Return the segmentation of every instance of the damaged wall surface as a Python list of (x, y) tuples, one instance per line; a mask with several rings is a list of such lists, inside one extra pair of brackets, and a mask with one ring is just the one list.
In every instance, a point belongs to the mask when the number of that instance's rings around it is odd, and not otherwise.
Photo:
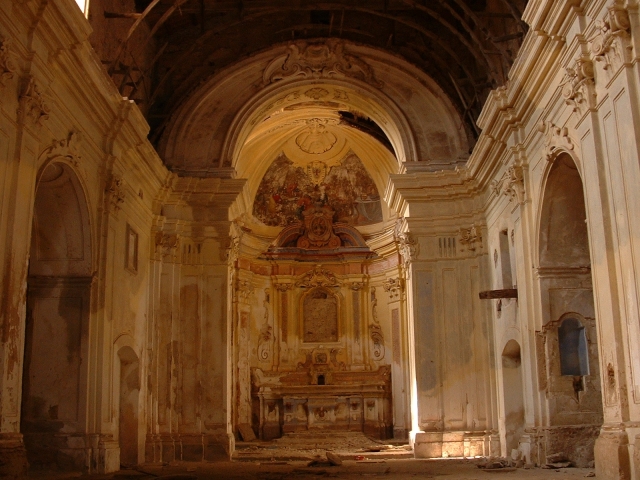
[[(202, 2), (196, 11), (192, 2), (101, 2), (82, 12), (72, 0), (0, 3), (0, 262), (0, 474), (19, 479), (29, 467), (105, 474), (144, 463), (211, 462), (232, 458), (236, 443), (249, 431), (265, 441), (303, 432), (361, 432), (373, 438), (409, 440), (417, 458), (519, 455), (525, 463), (541, 465), (561, 454), (580, 467), (595, 463), (598, 479), (640, 479), (639, 225), (640, 137), (639, 9), (636, 0), (456, 2), (388, 2), (325, 10), (267, 2)], [(251, 41), (239, 42), (239, 32), (252, 28)], [(362, 35), (362, 24), (387, 36)], [(221, 42), (209, 51), (212, 34)]]

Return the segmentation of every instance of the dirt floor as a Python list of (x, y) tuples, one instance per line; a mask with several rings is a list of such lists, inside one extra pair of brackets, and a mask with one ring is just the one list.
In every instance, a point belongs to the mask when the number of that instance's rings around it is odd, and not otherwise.
[(380, 460), (346, 461), (340, 466), (307, 467), (305, 462), (267, 463), (241, 462), (229, 462), (210, 464), (195, 464), (160, 467), (141, 467), (138, 471), (129, 470), (106, 476), (97, 476), (63, 475), (44, 472), (32, 473), (29, 477), (56, 480), (83, 479), (146, 480), (157, 478), (169, 480), (223, 479), (245, 479), (268, 480), (337, 478), (344, 479), (381, 478), (387, 480), (445, 478), (449, 480), (488, 480), (493, 477), (537, 480), (558, 479), (558, 480), (583, 478), (593, 476), (593, 469), (564, 468), (560, 469), (517, 469), (513, 471), (487, 472), (477, 468), (474, 461), (457, 459), (429, 460), (401, 460)]
[(94, 475), (66, 474), (48, 471), (32, 471), (28, 478), (57, 480), (86, 479), (141, 480), (161, 479), (172, 480), (222, 479), (228, 480), (243, 479), (269, 480), (338, 478), (343, 479), (381, 478), (386, 480), (444, 478), (448, 480), (489, 480), (493, 477), (539, 480), (556, 479), (561, 480), (594, 477), (593, 469), (567, 468), (478, 468), (478, 465), (486, 465), (486, 459), (415, 459), (409, 446), (401, 442), (389, 443), (372, 440), (360, 434), (329, 434), (325, 435), (290, 435), (268, 442), (238, 442), (232, 461), (211, 463), (186, 463), (167, 465), (145, 465), (108, 475)]

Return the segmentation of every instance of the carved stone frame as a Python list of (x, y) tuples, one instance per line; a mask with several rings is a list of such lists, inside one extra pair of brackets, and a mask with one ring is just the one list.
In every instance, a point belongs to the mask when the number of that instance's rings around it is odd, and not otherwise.
[[(323, 346), (342, 346), (341, 338), (344, 328), (343, 309), (343, 303), (341, 295), (324, 286), (318, 286), (309, 289), (300, 295), (298, 302), (298, 330), (301, 343), (307, 347), (309, 346), (313, 347), (322, 345)], [(333, 341), (307, 342), (304, 340), (305, 336), (304, 300), (315, 291), (321, 291), (331, 296), (336, 300), (337, 331), (337, 340)]]

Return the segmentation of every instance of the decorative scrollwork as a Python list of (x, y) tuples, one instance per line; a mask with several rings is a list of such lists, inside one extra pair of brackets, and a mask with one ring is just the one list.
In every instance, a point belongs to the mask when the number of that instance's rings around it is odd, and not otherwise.
[(335, 274), (328, 270), (323, 268), (322, 265), (316, 265), (313, 269), (305, 273), (296, 283), (297, 286), (303, 288), (313, 288), (321, 286), (326, 287), (333, 287), (339, 284)]
[(460, 238), (459, 242), (463, 247), (472, 252), (478, 249), (482, 249), (482, 237), (481, 230), (476, 227), (474, 223), (468, 228), (461, 228), (459, 232)]
[(271, 358), (272, 331), (272, 327), (269, 323), (270, 301), (270, 294), (269, 289), (265, 289), (264, 292), (265, 297), (263, 302), (264, 310), (264, 321), (260, 331), (260, 334), (258, 342), (258, 357), (260, 361), (267, 361)]
[(538, 126), (538, 130), (545, 135), (544, 150), (544, 155), (547, 161), (551, 161), (554, 160), (558, 152), (563, 150), (570, 151), (574, 150), (574, 145), (566, 127), (561, 127), (557, 126), (551, 122), (543, 122)]
[(603, 64), (603, 69), (611, 74), (619, 68), (624, 63), (629, 60), (630, 53), (632, 49), (630, 32), (631, 24), (628, 12), (622, 0), (615, 0), (607, 9), (607, 13), (604, 19), (596, 23), (597, 32), (590, 40), (590, 49), (595, 61)]
[(124, 188), (124, 181), (120, 175), (112, 174), (105, 190), (110, 205), (113, 212), (116, 213), (120, 210), (122, 203), (124, 203), (126, 196)]
[(560, 85), (562, 89), (562, 94), (565, 99), (565, 103), (573, 108), (573, 111), (581, 115), (589, 108), (594, 108), (596, 96), (595, 90), (593, 62), (588, 57), (581, 56), (575, 60), (572, 66), (566, 67), (564, 77)]
[(384, 291), (388, 293), (390, 300), (395, 300), (399, 298), (401, 294), (404, 289), (404, 281), (400, 278), (389, 278), (383, 283), (383, 287)]
[(525, 200), (525, 192), (523, 167), (519, 166), (510, 166), (500, 179), (492, 181), (491, 188), (494, 194), (497, 195), (503, 194), (509, 197), (510, 201), (514, 201), (521, 205)]
[(419, 253), (419, 245), (418, 243), (409, 232), (405, 231), (404, 227), (405, 221), (404, 219), (399, 219), (396, 224), (394, 231), (394, 238), (400, 255), (402, 259), (402, 264), (404, 272), (408, 277), (409, 271), (409, 267), (412, 261), (416, 259)]
[(29, 119), (33, 125), (41, 126), (44, 121), (48, 120), (50, 112), (50, 109), (46, 103), (43, 95), (40, 90), (40, 88), (33, 77), (28, 77), (25, 82), (25, 86), (22, 93), (19, 98), (19, 106), (18, 113), (23, 122)]
[[(322, 42), (313, 42), (299, 41), (289, 45), (286, 57), (282, 61), (282, 55), (270, 63), (265, 70), (263, 76), (264, 83), (268, 84), (291, 77), (316, 78), (332, 78), (339, 76), (354, 78), (370, 84), (377, 88), (381, 88), (385, 85), (376, 79), (372, 68), (363, 60), (348, 51), (344, 41), (332, 38)], [(312, 95), (320, 95), (319, 91), (313, 91)]]
[(13, 79), (17, 71), (17, 67), (12, 59), (11, 43), (10, 39), (0, 39), (0, 85), (4, 86), (6, 80), (7, 81)]

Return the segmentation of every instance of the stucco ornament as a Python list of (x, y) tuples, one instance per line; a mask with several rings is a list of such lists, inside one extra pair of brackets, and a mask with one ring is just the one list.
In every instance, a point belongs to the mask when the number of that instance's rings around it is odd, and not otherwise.
[(624, 2), (620, 0), (616, 0), (607, 9), (606, 17), (603, 20), (596, 22), (597, 32), (590, 40), (590, 49), (594, 60), (601, 63), (605, 71), (611, 74), (616, 71), (624, 63), (629, 60), (630, 55), (632, 48), (630, 31), (631, 25), (628, 12), (624, 6)]
[(327, 119), (314, 118), (306, 121), (308, 127), (296, 137), (295, 142), (302, 151), (306, 153), (316, 155), (324, 153), (330, 150), (336, 143), (338, 139), (335, 134), (326, 130)]
[(291, 77), (316, 78), (348, 77), (363, 81), (377, 88), (381, 88), (385, 85), (376, 79), (372, 68), (362, 59), (348, 52), (345, 42), (334, 38), (321, 42), (312, 42), (300, 41), (290, 44), (284, 61), (281, 55), (272, 61), (263, 72), (263, 83), (268, 84)]
[(6, 80), (7, 81), (13, 79), (17, 70), (17, 67), (13, 61), (12, 58), (11, 41), (8, 39), (0, 39), (0, 86), (4, 86)]
[(171, 255), (175, 255), (178, 249), (180, 243), (180, 239), (178, 235), (169, 233), (161, 232), (157, 232), (155, 239), (156, 251), (164, 256)]
[(245, 302), (252, 296), (254, 292), (254, 288), (252, 284), (249, 280), (238, 279), (236, 286), (237, 295), (239, 300)]
[(573, 111), (581, 115), (588, 109), (595, 106), (596, 95), (595, 91), (593, 62), (587, 57), (581, 56), (574, 61), (573, 65), (565, 68), (565, 75), (561, 84), (562, 94), (565, 99), (565, 103), (573, 108)]
[(338, 286), (338, 281), (335, 275), (330, 271), (323, 268), (322, 265), (316, 265), (313, 269), (307, 272), (300, 278), (296, 284), (299, 287), (305, 288), (326, 287)]
[(373, 322), (369, 326), (369, 332), (373, 347), (372, 350), (373, 357), (375, 361), (379, 361), (383, 359), (385, 355), (385, 350), (384, 339), (381, 325), (380, 325), (377, 313), (377, 306), (376, 287), (371, 287), (371, 309)]
[(120, 210), (122, 203), (124, 203), (126, 196), (124, 189), (124, 181), (120, 175), (112, 174), (105, 190), (107, 195), (109, 203), (113, 212), (116, 213)]
[(405, 219), (398, 219), (394, 231), (394, 238), (400, 255), (402, 259), (402, 264), (405, 275), (409, 276), (409, 268), (411, 261), (416, 259), (419, 253), (419, 246), (418, 241), (414, 239), (412, 235), (408, 232), (404, 231), (404, 227)]
[(303, 221), (305, 229), (305, 233), (297, 240), (297, 248), (337, 248), (341, 246), (340, 238), (333, 232), (332, 220), (334, 212), (330, 207), (324, 206), (317, 206), (306, 209), (303, 213)]
[(258, 354), (259, 360), (265, 362), (270, 360), (271, 354), (272, 336), (273, 338), (272, 327), (269, 323), (270, 303), (270, 294), (269, 289), (264, 289), (264, 297), (263, 306), (265, 311), (264, 314), (264, 321), (260, 331), (260, 334), (258, 344)]
[(404, 281), (400, 278), (389, 278), (383, 282), (383, 288), (385, 292), (387, 292), (389, 296), (389, 300), (397, 300), (404, 289)]
[(522, 166), (510, 166), (505, 172), (500, 179), (492, 181), (491, 186), (492, 191), (496, 195), (502, 194), (509, 197), (510, 201), (514, 201), (519, 204), (524, 203), (525, 199), (524, 174)]
[(574, 150), (574, 145), (566, 127), (559, 127), (551, 122), (543, 122), (538, 125), (538, 130), (545, 135), (544, 148), (543, 152), (547, 161), (553, 161), (558, 153), (558, 152), (563, 150), (568, 151)]
[(462, 246), (468, 250), (473, 252), (478, 248), (482, 248), (482, 238), (481, 231), (473, 224), (468, 228), (461, 228), (459, 232), (460, 238), (459, 242)]
[(82, 133), (72, 130), (67, 137), (59, 140), (53, 140), (49, 146), (44, 151), (42, 156), (48, 159), (59, 157), (65, 157), (76, 167), (81, 158), (80, 151), (80, 146), (82, 142)]
[(50, 108), (46, 103), (43, 95), (40, 90), (40, 88), (33, 77), (28, 77), (22, 93), (19, 98), (19, 106), (18, 113), (23, 122), (29, 120), (34, 125), (41, 126), (44, 121), (48, 120), (50, 112)]

